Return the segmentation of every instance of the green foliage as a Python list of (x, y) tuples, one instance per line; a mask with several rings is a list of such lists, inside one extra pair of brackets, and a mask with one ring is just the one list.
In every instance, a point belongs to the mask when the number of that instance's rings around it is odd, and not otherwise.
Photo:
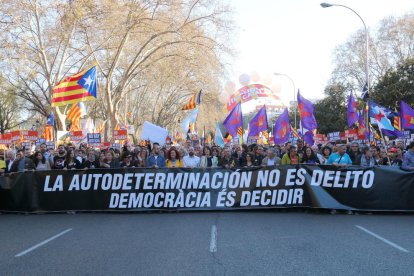
[(347, 110), (346, 104), (347, 102), (347, 87), (341, 84), (333, 84), (325, 88), (326, 97), (318, 102), (314, 105), (314, 114), (318, 124), (318, 132), (321, 133), (326, 134), (330, 132), (343, 131), (347, 124), (346, 114)]
[(414, 58), (409, 58), (401, 64), (397, 66), (397, 69), (391, 69), (386, 72), (384, 76), (381, 77), (378, 83), (374, 88), (371, 94), (371, 98), (375, 101), (384, 106), (389, 107), (392, 109), (399, 108), (400, 99), (410, 104), (414, 103)]

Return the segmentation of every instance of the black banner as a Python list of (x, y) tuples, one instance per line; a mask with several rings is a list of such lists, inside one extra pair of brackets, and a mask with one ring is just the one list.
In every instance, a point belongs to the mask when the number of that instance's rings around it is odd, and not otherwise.
[(370, 168), (355, 166), (344, 168), (328, 166), (298, 165), (274, 167), (230, 170), (224, 169), (121, 169), (60, 170), (40, 172), (26, 172), (0, 178), (0, 210), (13, 211), (89, 211), (98, 210), (105, 211), (112, 210), (135, 211), (158, 210), (208, 210), (269, 208), (288, 207), (311, 207), (347, 210), (410, 211), (414, 210), (414, 172), (407, 172), (394, 167), (378, 167)]

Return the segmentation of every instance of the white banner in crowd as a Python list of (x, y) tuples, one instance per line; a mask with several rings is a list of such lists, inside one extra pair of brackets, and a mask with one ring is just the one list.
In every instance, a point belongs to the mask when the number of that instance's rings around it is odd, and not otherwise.
[(168, 130), (167, 130), (163, 128), (145, 121), (143, 125), (143, 127), (141, 135), (141, 139), (144, 140), (149, 140), (154, 143), (155, 142), (159, 143), (161, 145), (165, 144), (166, 139), (168, 135)]

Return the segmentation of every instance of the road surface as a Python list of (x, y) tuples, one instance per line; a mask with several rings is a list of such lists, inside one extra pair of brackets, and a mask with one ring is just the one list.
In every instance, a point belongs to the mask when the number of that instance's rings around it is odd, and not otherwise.
[(332, 215), (327, 212), (281, 211), (260, 212), (192, 212), (170, 213), (96, 213), (25, 215), (17, 214), (0, 214), (0, 275), (414, 275), (414, 216), (401, 214), (366, 214), (354, 215), (338, 214)]

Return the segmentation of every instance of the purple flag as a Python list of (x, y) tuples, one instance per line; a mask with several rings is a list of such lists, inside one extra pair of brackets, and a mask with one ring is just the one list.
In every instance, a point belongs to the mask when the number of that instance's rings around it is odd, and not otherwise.
[(238, 128), (243, 126), (241, 103), (239, 102), (233, 109), (224, 121), (223, 124), (231, 136), (236, 137), (238, 132)]
[(265, 104), (258, 112), (255, 116), (249, 123), (249, 130), (248, 137), (254, 136), (258, 136), (260, 132), (265, 131), (268, 129), (268, 124), (266, 110)]
[(397, 130), (396, 129), (392, 131), (384, 129), (382, 129), (383, 136), (384, 135), (390, 137), (403, 137), (404, 135), (403, 133)]
[(350, 128), (354, 123), (358, 121), (358, 117), (357, 106), (355, 99), (353, 96), (352, 92), (350, 93), (347, 111), (347, 117), (348, 127)]
[(290, 121), (289, 118), (288, 109), (286, 108), (276, 121), (273, 132), (274, 140), (275, 145), (282, 144), (288, 141), (291, 131)]
[(299, 90), (298, 91), (297, 98), (299, 113), (300, 113), (301, 121), (303, 128), (305, 128), (311, 131), (315, 130), (317, 127), (317, 123), (313, 113), (314, 109), (312, 103), (308, 100), (301, 96)]
[(400, 102), (401, 125), (401, 129), (414, 129), (414, 109), (409, 106), (408, 104), (403, 101)]
[(310, 146), (314, 145), (314, 138), (313, 140), (314, 135), (312, 131), (307, 131), (303, 137), (305, 142)]
[(358, 118), (358, 136), (360, 136), (364, 135), (365, 137), (365, 139), (369, 139), (369, 133), (365, 125), (365, 121), (364, 123), (365, 117), (365, 113), (363, 109), (361, 112), (361, 113)]

